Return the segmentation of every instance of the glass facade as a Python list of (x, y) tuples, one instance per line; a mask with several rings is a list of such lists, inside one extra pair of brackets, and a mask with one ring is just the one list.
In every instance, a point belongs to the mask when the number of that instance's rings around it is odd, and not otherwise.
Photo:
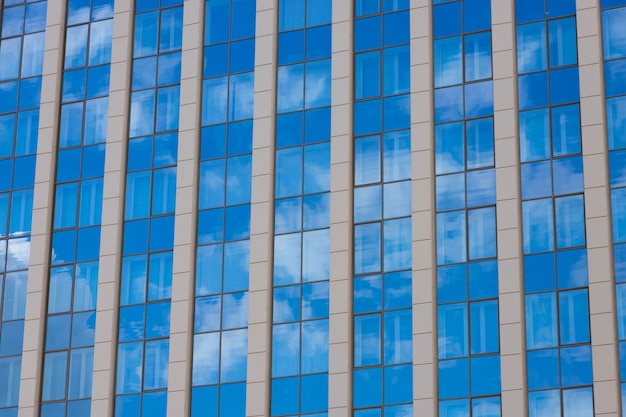
[(124, 219), (120, 299), (115, 417), (165, 416), (167, 407), (168, 370), (175, 200), (177, 161), (183, 9), (181, 0), (139, 1), (135, 4), (132, 79)]
[(273, 286), (271, 416), (289, 415), (323, 417), (328, 416), (328, 377), (330, 242), (330, 164), (331, 8), (331, 0), (278, 0), (278, 53), (275, 154), (274, 253)]
[[(512, 0), (492, 10), (493, 0), (435, 0), (418, 5), (406, 0), (53, 0), (0, 0), (0, 417), (18, 417), (18, 412), (46, 417), (86, 417), (105, 400), (113, 417), (166, 417), (175, 413), (199, 417), (244, 417), (252, 411), (274, 417), (327, 417), (339, 412), (356, 417), (406, 417), (419, 414), (447, 417), (501, 417), (522, 401), (528, 417), (591, 417), (596, 412), (618, 414), (626, 399), (626, 0), (596, 0), (577, 12), (575, 0)], [(119, 224), (102, 223), (103, 211), (120, 202)], [(115, 260), (119, 276), (102, 276), (110, 269), (100, 251)], [(120, 305), (97, 323), (99, 295), (101, 306)], [(602, 68), (602, 80), (585, 80), (591, 66)], [(613, 259), (597, 245), (609, 240)], [(128, 114), (113, 113), (120, 98)], [(604, 221), (611, 238), (593, 226)], [(104, 354), (112, 369), (98, 369)], [(197, 108), (197, 114), (180, 113), (179, 109)]]
[(409, 1), (373, 1), (357, 0), (355, 4), (354, 41), (354, 228), (353, 330), (354, 344), (353, 369), (353, 405), (355, 417), (403, 416), (412, 414), (413, 384), (412, 369), (411, 200), (411, 169), (410, 102)]
[(549, 412), (564, 416), (593, 416), (592, 359), (590, 340), (588, 280), (581, 146), (580, 101), (577, 56), (575, 1), (559, 1), (535, 2), (531, 8), (528, 0), (517, 0), (516, 5), (521, 182), (525, 302), (529, 416), (542, 416)]
[(609, 154), (609, 177), (611, 192), (612, 225), (614, 257), (614, 267), (616, 286), (617, 329), (619, 344), (620, 372), (622, 407), (622, 414), (626, 408), (626, 214), (626, 173), (624, 169), (626, 165), (626, 84), (624, 75), (626, 74), (626, 32), (623, 23), (626, 18), (626, 1), (620, 0), (602, 0), (602, 32), (604, 67), (608, 148)]
[(28, 2), (17, 0), (7, 0), (1, 10), (0, 43), (0, 417), (16, 417), (19, 397), (22, 345), (24, 330), (32, 212), (39, 119), (39, 112), (43, 64), (47, 1)]
[(105, 148), (108, 108), (109, 76), (111, 55), (113, 2), (75, 0), (68, 3), (66, 39), (57, 161), (57, 167), (50, 267), (41, 416), (90, 416), (91, 383), (96, 309)]
[(484, 417), (500, 416), (500, 380), (498, 274), (496, 227), (496, 187), (493, 124), (493, 98), (490, 1), (482, 0), (436, 1), (433, 8), (434, 68), (436, 209), (438, 336), (439, 414), (443, 417), (463, 416)]
[(255, 40), (255, 0), (208, 0), (205, 4), (204, 52), (198, 211), (198, 223), (195, 301), (191, 417), (245, 417), (245, 412), (248, 330), (248, 301), (250, 230), (250, 205), (251, 197), (253, 92)]

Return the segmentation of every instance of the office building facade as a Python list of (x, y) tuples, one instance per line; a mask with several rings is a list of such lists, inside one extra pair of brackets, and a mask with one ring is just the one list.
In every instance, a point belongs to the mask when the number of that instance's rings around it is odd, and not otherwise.
[(0, 417), (297, 417), (497, 417), (502, 416), (565, 417), (622, 416), (626, 389), (626, 0), (0, 0)]

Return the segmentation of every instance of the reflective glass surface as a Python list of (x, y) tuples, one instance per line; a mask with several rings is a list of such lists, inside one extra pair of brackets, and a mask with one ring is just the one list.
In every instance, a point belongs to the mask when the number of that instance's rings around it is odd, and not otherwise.
[[(279, 14), (277, 110), (276, 126), (274, 242), (271, 415), (325, 415), (328, 409), (329, 278), (330, 260), (330, 157), (331, 7), (331, 0), (279, 0)], [(285, 395), (294, 396), (291, 401), (286, 400)]]
[(480, 415), (481, 409), (488, 407), (490, 416), (500, 416), (500, 377), (497, 252), (495, 202), (495, 188), (491, 35), (491, 5), (487, 1), (433, 2), (434, 41), (435, 149), (435, 171), (437, 262), (437, 294), (439, 409), (442, 416)]
[[(517, 0), (517, 47), (518, 51), (521, 181), (525, 300), (529, 415), (539, 416), (562, 409), (562, 415), (593, 416), (593, 407), (591, 397), (591, 351), (590, 347), (586, 237), (584, 217), (583, 173), (581, 151), (580, 106), (579, 102), (575, 6), (573, 1), (537, 3), (533, 14), (528, 11), (530, 0)], [(573, 415), (572, 403), (566, 402), (579, 392), (583, 399)]]
[(124, 211), (123, 254), (121, 272), (115, 417), (164, 416), (167, 405), (168, 367), (173, 254), (174, 220), (176, 188), (180, 83), (183, 13), (182, 0), (138, 1), (135, 6), (133, 56), (125, 202)]
[(16, 416), (19, 398), (26, 297), (35, 175), (35, 156), (38, 142), (39, 110), (43, 65), (47, 1), (12, 0), (3, 2), (0, 8), (0, 234), (0, 416)]
[(616, 285), (618, 336), (620, 343), (620, 372), (622, 403), (622, 413), (626, 408), (626, 384), (626, 349), (624, 345), (626, 338), (625, 318), (626, 314), (626, 305), (624, 295), (626, 276), (625, 262), (626, 258), (626, 246), (621, 242), (626, 242), (626, 218), (624, 214), (624, 207), (626, 192), (626, 184), (623, 176), (625, 163), (623, 150), (626, 146), (624, 123), (624, 109), (626, 109), (626, 87), (624, 83), (624, 74), (626, 58), (626, 28), (623, 24), (626, 14), (626, 3), (619, 0), (603, 0), (602, 5), (602, 29), (605, 84), (608, 146), (609, 154), (609, 175), (611, 190), (612, 225), (614, 249), (614, 266)]
[(354, 416), (412, 415), (412, 388), (413, 380), (410, 365), (412, 361), (411, 270), (411, 213), (410, 130), (409, 104), (410, 70), (408, 2), (366, 1), (355, 1), (356, 11), (354, 42), (355, 53), (354, 162), (354, 251), (353, 310), (354, 314), (353, 397)]
[(255, 46), (254, 34), (256, 1), (252, 0), (210, 0), (205, 3), (204, 47), (199, 189), (198, 200), (198, 225), (195, 285), (195, 305), (192, 383), (191, 416), (226, 416), (241, 417), (245, 416), (246, 375), (247, 365), (249, 254), (252, 159), (252, 133), (254, 62)]

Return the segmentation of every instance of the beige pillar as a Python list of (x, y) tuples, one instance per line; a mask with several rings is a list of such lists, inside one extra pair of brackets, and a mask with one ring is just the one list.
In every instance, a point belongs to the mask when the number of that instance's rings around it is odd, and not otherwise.
[(411, 65), (411, 146), (412, 178), (412, 258), (413, 278), (412, 282), (413, 298), (413, 368), (414, 416), (438, 416), (438, 368), (436, 312), (436, 246), (435, 213), (434, 129), (432, 43), (432, 6), (430, 0), (411, 1), (410, 19), (411, 25), (410, 61)]
[(333, 2), (332, 19), (332, 59), (331, 126), (331, 183), (330, 206), (330, 260), (329, 309), (329, 376), (328, 413), (329, 417), (346, 417), (352, 415), (352, 342), (353, 338), (352, 319), (352, 311), (353, 207), (353, 131), (353, 3), (348, 1), (336, 0)]
[(496, 194), (499, 289), (499, 319), (501, 364), (502, 416), (527, 415), (527, 395), (525, 345), (525, 317), (523, 275), (522, 228), (521, 213), (517, 89), (517, 78), (515, 44), (515, 19), (514, 14), (515, 4), (513, 0), (492, 0), (492, 48), (494, 95), (494, 125), (496, 180)]
[(202, 76), (204, 0), (187, 0), (184, 5), (182, 59), (181, 67), (180, 102), (175, 220), (170, 331), (170, 341), (167, 412), (170, 417), (186, 417), (190, 415), (191, 383), (194, 314), (196, 239), (199, 155), (200, 141), (200, 124)]
[(124, 219), (124, 199), (130, 101), (130, 78), (132, 66), (133, 30), (133, 0), (115, 0), (114, 9), (110, 85), (103, 192), (99, 273), (95, 338), (91, 417), (112, 417), (114, 412), (117, 345), (117, 330), (119, 307), (119, 290), (121, 271), (122, 238)]
[(577, 9), (577, 34), (579, 65), (581, 121), (584, 176), (585, 207), (589, 286), (589, 304), (593, 365), (594, 402), (595, 416), (621, 416), (621, 402), (615, 300), (615, 286), (613, 264), (613, 251), (611, 226), (610, 189), (608, 174), (608, 158), (605, 119), (605, 104), (603, 76), (602, 38), (599, 0), (578, 0), (576, 5)]
[(32, 221), (23, 347), (18, 417), (37, 417), (39, 413), (43, 367), (43, 356), (49, 270), (52, 223), (58, 136), (58, 123), (60, 111), (60, 96), (63, 70), (65, 29), (65, 0), (48, 0), (47, 11), (39, 123), (35, 181), (33, 202)]
[(252, 192), (251, 213), (249, 307), (246, 417), (269, 416), (271, 376), (271, 342), (272, 320), (271, 308), (273, 275), (273, 217), (275, 141), (277, 29), (278, 0), (257, 0), (254, 90), (254, 113), (252, 171)]

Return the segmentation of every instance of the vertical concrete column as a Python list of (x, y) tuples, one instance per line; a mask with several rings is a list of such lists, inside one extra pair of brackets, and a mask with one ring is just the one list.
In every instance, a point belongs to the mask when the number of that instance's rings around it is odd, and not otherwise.
[(577, 0), (577, 36), (579, 64), (580, 97), (585, 203), (585, 217), (588, 254), (589, 304), (593, 364), (594, 404), (596, 416), (616, 416), (621, 415), (620, 375), (618, 353), (615, 299), (615, 288), (611, 225), (610, 188), (608, 173), (608, 158), (605, 119), (605, 100), (604, 96), (602, 42), (600, 11), (599, 0)]
[(173, 274), (170, 329), (170, 346), (168, 378), (168, 416), (177, 417), (188, 417), (190, 412), (191, 377), (195, 283), (195, 266), (198, 182), (202, 77), (204, 0), (187, 0), (184, 4), (181, 78), (176, 196), (174, 248), (173, 253)]
[(269, 416), (270, 409), (272, 312), (271, 308), (273, 273), (273, 212), (275, 157), (276, 74), (277, 68), (277, 32), (278, 0), (257, 0), (254, 90), (254, 112), (252, 170), (252, 193), (251, 216), (249, 304), (246, 417)]
[(523, 279), (522, 227), (521, 214), (519, 146), (518, 131), (517, 78), (515, 47), (515, 0), (492, 0), (492, 50), (494, 94), (494, 132), (496, 176), (496, 194), (499, 290), (499, 321), (501, 364), (502, 416), (527, 414), (527, 395), (525, 349), (525, 317)]
[(410, 19), (411, 109), (412, 216), (412, 258), (413, 278), (412, 282), (413, 300), (413, 367), (414, 416), (438, 416), (438, 382), (436, 312), (436, 250), (435, 205), (434, 132), (432, 41), (432, 9), (431, 0), (411, 1)]
[(117, 345), (117, 328), (119, 309), (119, 294), (124, 213), (124, 202), (128, 128), (130, 105), (130, 79), (132, 66), (133, 30), (133, 0), (116, 0), (114, 7), (113, 32), (105, 164), (103, 190), (101, 238), (95, 337), (91, 417), (112, 417), (114, 412)]
[(331, 120), (331, 184), (330, 207), (330, 255), (329, 318), (329, 374), (328, 413), (329, 417), (352, 416), (352, 348), (353, 344), (352, 315), (353, 203), (353, 22), (353, 3), (345, 0), (334, 0), (332, 8), (332, 63)]
[(41, 394), (41, 380), (43, 373), (43, 356), (51, 239), (58, 136), (58, 123), (60, 111), (60, 97), (63, 69), (66, 6), (64, 0), (48, 0), (40, 106), (40, 111), (32, 217), (32, 222), (26, 303), (18, 416), (23, 417), (35, 417), (39, 415), (39, 406)]

